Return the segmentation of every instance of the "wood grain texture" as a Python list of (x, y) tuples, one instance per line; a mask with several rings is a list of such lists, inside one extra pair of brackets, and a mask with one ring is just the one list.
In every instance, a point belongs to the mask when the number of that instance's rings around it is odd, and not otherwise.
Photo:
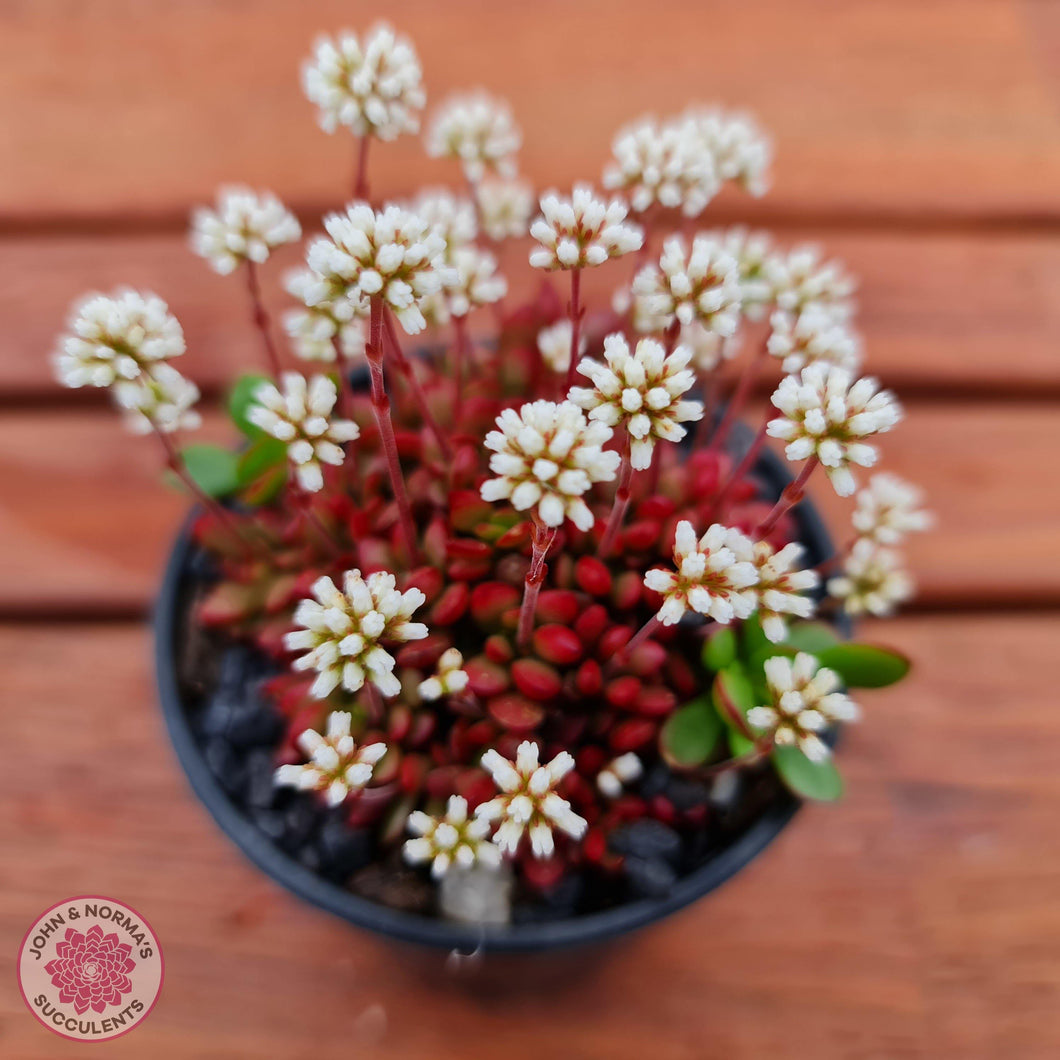
[[(598, 175), (616, 128), (644, 111), (677, 111), (689, 102), (718, 100), (754, 110), (777, 137), (777, 191), (755, 211), (906, 218), (1051, 218), (1060, 214), (1060, 120), (1048, 41), (1033, 4), (1009, 0), (828, 0), (692, 3), (663, 0), (647, 8), (595, 0), (487, 7), (476, 0), (401, 0), (386, 7), (387, 18), (416, 37), (432, 101), (455, 89), (483, 84), (510, 99), (525, 131), (524, 169), (535, 181), (564, 184)], [(0, 142), (0, 216), (15, 224), (69, 217), (177, 216), (221, 181), (242, 180), (269, 186), (296, 202), (328, 202), (348, 186), (352, 150), (347, 138), (319, 133), (297, 83), (297, 69), (317, 31), (370, 24), (379, 6), (342, 0), (178, 0), (33, 0), (0, 7)], [(450, 169), (426, 162), (414, 137), (377, 151), (372, 170), (380, 184), (397, 192)]]
[[(8, 546), (0, 552), (0, 610), (62, 615), (65, 611), (145, 609), (156, 593), (164, 561), (187, 504), (182, 495), (159, 484), (155, 441), (128, 437), (109, 410), (8, 413), (0, 424), (0, 530)], [(1060, 489), (1046, 458), (1060, 447), (1060, 419), (1051, 406), (946, 406), (916, 404), (901, 428), (882, 440), (882, 466), (923, 485), (938, 516), (939, 529), (909, 541), (908, 560), (920, 584), (919, 602), (931, 605), (974, 605), (1060, 602), (1060, 574), (1053, 559), (1060, 526)], [(850, 502), (837, 498), (823, 479), (811, 482), (811, 493), (838, 538), (849, 524)], [(201, 435), (208, 440), (231, 440), (232, 432), (217, 415), (210, 415)]]
[[(861, 696), (866, 718), (844, 740), (840, 759), (850, 792), (839, 805), (809, 807), (767, 853), (721, 891), (669, 920), (602, 949), (518, 962), (490, 958), (471, 978), (445, 976), (439, 957), (387, 943), (316, 912), (268, 882), (221, 836), (186, 786), (168, 747), (154, 703), (147, 632), (136, 627), (0, 630), (0, 656), (9, 708), (0, 714), (6, 768), (0, 773), (0, 844), (20, 855), (0, 861), (0, 949), (11, 954), (34, 915), (68, 893), (104, 893), (125, 900), (150, 919), (164, 947), (168, 975), (161, 1002), (136, 1034), (109, 1044), (107, 1055), (167, 1058), (385, 1056), (391, 1060), (559, 1056), (590, 1060), (651, 1055), (663, 1060), (841, 1057), (1047, 1060), (1060, 1051), (1060, 923), (1055, 898), (1060, 882), (1060, 854), (1051, 842), (1060, 782), (1054, 769), (1060, 747), (1052, 690), (1037, 664), (1060, 637), (1060, 619), (1010, 616), (972, 619), (905, 619), (865, 631), (913, 654), (919, 668), (903, 688)], [(49, 1036), (23, 1009), (11, 976), (0, 981), (0, 1036), (5, 1056), (29, 1059), (79, 1055), (77, 1046)], [(71, 686), (69, 673), (93, 675)]]
[[(776, 234), (782, 246), (813, 240), (844, 262), (860, 280), (860, 324), (865, 334), (868, 370), (904, 392), (940, 394), (1060, 394), (1060, 236), (816, 231), (795, 227)], [(42, 397), (61, 393), (52, 376), (49, 357), (73, 300), (84, 292), (128, 285), (155, 291), (168, 301), (185, 329), (189, 350), (180, 367), (203, 386), (216, 388), (262, 363), (259, 337), (251, 328), (244, 287), (239, 277), (218, 277), (190, 252), (181, 234), (98, 237), (11, 238), (0, 243), (0, 317), (5, 323), (5, 339), (0, 348), (0, 394)], [(531, 295), (542, 276), (527, 265), (525, 242), (505, 249), (501, 266), (512, 285), (511, 301)], [(607, 306), (612, 288), (626, 279), (629, 270), (622, 261), (586, 274), (586, 297), (591, 308)], [(301, 260), (296, 248), (283, 248), (265, 274), (270, 305), (280, 312), (292, 302), (279, 285), (284, 272)]]

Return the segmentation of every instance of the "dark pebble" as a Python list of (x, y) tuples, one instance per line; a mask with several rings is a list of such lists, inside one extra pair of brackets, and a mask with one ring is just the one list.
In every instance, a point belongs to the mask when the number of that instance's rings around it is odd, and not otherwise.
[(286, 825), (283, 813), (275, 810), (259, 809), (251, 811), (251, 818), (255, 826), (272, 841), (276, 843), (280, 842), (286, 830)]
[(315, 845), (309, 844), (301, 848), (297, 854), (297, 860), (306, 868), (315, 873), (321, 873), (321, 860), (319, 852)]
[(577, 872), (569, 872), (555, 886), (527, 901), (514, 903), (512, 913), (513, 921), (527, 923), (549, 921), (568, 918), (574, 916), (585, 889), (583, 877)]
[(394, 908), (410, 912), (426, 912), (433, 907), (435, 898), (435, 885), (418, 872), (407, 869), (398, 869), (391, 865), (376, 862), (368, 865), (357, 872), (349, 882), (350, 889), (365, 898)]
[(623, 867), (630, 892), (633, 896), (643, 898), (659, 898), (667, 896), (678, 878), (673, 868), (660, 858), (645, 858), (634, 856), (626, 856)]
[(236, 754), (229, 743), (221, 738), (212, 738), (205, 746), (204, 756), (208, 766), (225, 790), (234, 795), (240, 792), (246, 782), (246, 766), (243, 757)]
[(266, 809), (274, 805), (278, 797), (278, 790), (274, 782), (275, 766), (272, 753), (266, 750), (256, 750), (246, 756), (247, 783), (245, 793), (246, 804), (253, 809)]
[(331, 877), (343, 879), (369, 864), (373, 855), (373, 846), (370, 833), (366, 830), (350, 828), (341, 815), (331, 814), (324, 820), (315, 844), (320, 857), (321, 870)]
[(218, 737), (223, 737), (227, 739), (230, 729), (240, 709), (239, 702), (228, 693), (215, 693), (206, 703), (199, 715), (198, 722), (200, 731), (205, 738)]
[(682, 854), (682, 841), (677, 832), (661, 822), (651, 819), (642, 819), (617, 827), (609, 836), (608, 845), (613, 852), (643, 859), (660, 859), (676, 865)]
[(664, 763), (658, 763), (647, 771), (639, 787), (639, 793), (644, 799), (648, 800), (665, 793), (670, 782), (674, 779), (674, 775)]
[(705, 805), (710, 801), (710, 789), (703, 783), (687, 778), (674, 776), (667, 786), (665, 792), (666, 797), (677, 811), (681, 812)]
[(216, 580), (219, 574), (217, 563), (209, 553), (202, 549), (196, 548), (191, 551), (188, 562), (188, 573), (192, 580), (210, 582)]
[(285, 830), (279, 844), (286, 850), (292, 853), (309, 844), (320, 820), (320, 814), (312, 795), (302, 793), (295, 796), (291, 804), (283, 811)]
[(245, 689), (251, 678), (257, 676), (260, 669), (254, 662), (255, 653), (245, 644), (233, 644), (223, 650), (219, 660), (217, 682), (217, 690), (238, 694)]
[(276, 746), (283, 731), (283, 720), (272, 708), (265, 706), (243, 707), (233, 715), (229, 724), (227, 735), (232, 744), (238, 747), (250, 747), (267, 745)]

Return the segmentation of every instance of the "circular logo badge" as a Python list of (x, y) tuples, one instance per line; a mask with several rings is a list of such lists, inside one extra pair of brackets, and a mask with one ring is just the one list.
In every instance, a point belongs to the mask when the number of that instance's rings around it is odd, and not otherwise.
[(158, 939), (144, 918), (122, 902), (99, 896), (72, 897), (46, 910), (29, 929), (20, 946), (17, 965), (21, 994), (29, 1010), (45, 1027), (66, 1038), (81, 1041), (103, 1041), (119, 1037), (138, 1026), (152, 1009), (162, 989), (164, 962)]

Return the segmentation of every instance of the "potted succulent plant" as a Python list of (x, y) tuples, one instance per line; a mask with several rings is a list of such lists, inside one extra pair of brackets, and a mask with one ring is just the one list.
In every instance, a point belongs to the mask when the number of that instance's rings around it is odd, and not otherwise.
[[(727, 879), (777, 835), (802, 798), (836, 799), (842, 786), (830, 750), (838, 724), (857, 717), (850, 689), (886, 685), (905, 675), (908, 662), (889, 650), (845, 642), (850, 615), (887, 613), (911, 592), (892, 546), (929, 522), (912, 487), (879, 474), (856, 496), (853, 539), (837, 553), (804, 492), (817, 468), (840, 496), (855, 494), (854, 468), (876, 462), (874, 439), (900, 421), (894, 397), (859, 376), (851, 278), (812, 249), (779, 250), (763, 233), (696, 230), (700, 216), (725, 182), (762, 194), (771, 152), (751, 119), (712, 108), (638, 122), (618, 134), (600, 195), (587, 185), (536, 199), (514, 165), (520, 138), (507, 107), (480, 92), (441, 105), (427, 133), (428, 152), (460, 164), (463, 191), (426, 190), (408, 202), (383, 204), (368, 191), (369, 144), (415, 131), (425, 99), (413, 46), (386, 27), (319, 42), (303, 76), (325, 130), (349, 129), (359, 139), (353, 202), (326, 219), (286, 286), (297, 303), (283, 318), (287, 342), (277, 342), (257, 277), (275, 247), (301, 238), (299, 221), (272, 195), (231, 188), (193, 218), (192, 245), (220, 274), (242, 273), (263, 347), (265, 372), (235, 379), (228, 407), (242, 441), (230, 448), (176, 441), (197, 423), (197, 389), (171, 363), (185, 348), (181, 327), (158, 296), (124, 290), (78, 302), (55, 363), (65, 385), (109, 387), (133, 430), (157, 437), (166, 465), (199, 502), (174, 550), (156, 616), (160, 698), (175, 746), (195, 789), (225, 830), (270, 874), (299, 894), (361, 925), (420, 942), (526, 949), (611, 935), (673, 910)], [(494, 251), (529, 234), (529, 266), (548, 275), (528, 303), (510, 305)], [(585, 306), (580, 280), (597, 267), (615, 270), (613, 305)], [(752, 394), (780, 366), (782, 376), (756, 432), (738, 422)], [(741, 349), (748, 348), (726, 405), (717, 402)], [(779, 438), (795, 475), (763, 443)]]

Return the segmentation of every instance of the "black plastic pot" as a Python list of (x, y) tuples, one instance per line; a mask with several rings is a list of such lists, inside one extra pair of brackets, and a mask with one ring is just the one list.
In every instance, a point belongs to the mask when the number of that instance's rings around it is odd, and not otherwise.
[[(691, 903), (726, 882), (770, 844), (792, 818), (801, 803), (791, 795), (781, 795), (742, 835), (702, 866), (679, 879), (666, 897), (637, 900), (606, 910), (561, 920), (481, 927), (395, 910), (360, 897), (312, 872), (279, 849), (236, 807), (210, 770), (192, 732), (187, 706), (182, 699), (176, 664), (182, 604), (196, 578), (193, 567), (194, 548), (186, 525), (178, 536), (167, 567), (155, 614), (156, 671), (162, 710), (174, 748), (191, 785), (219, 826), (260, 869), (294, 894), (358, 926), (401, 940), (466, 952), (479, 948), (496, 951), (527, 952), (605, 940), (657, 920)], [(817, 511), (805, 501), (794, 512), (808, 567), (833, 555), (832, 542)], [(766, 449), (756, 465), (755, 474), (774, 499), (791, 479), (784, 461)]]

